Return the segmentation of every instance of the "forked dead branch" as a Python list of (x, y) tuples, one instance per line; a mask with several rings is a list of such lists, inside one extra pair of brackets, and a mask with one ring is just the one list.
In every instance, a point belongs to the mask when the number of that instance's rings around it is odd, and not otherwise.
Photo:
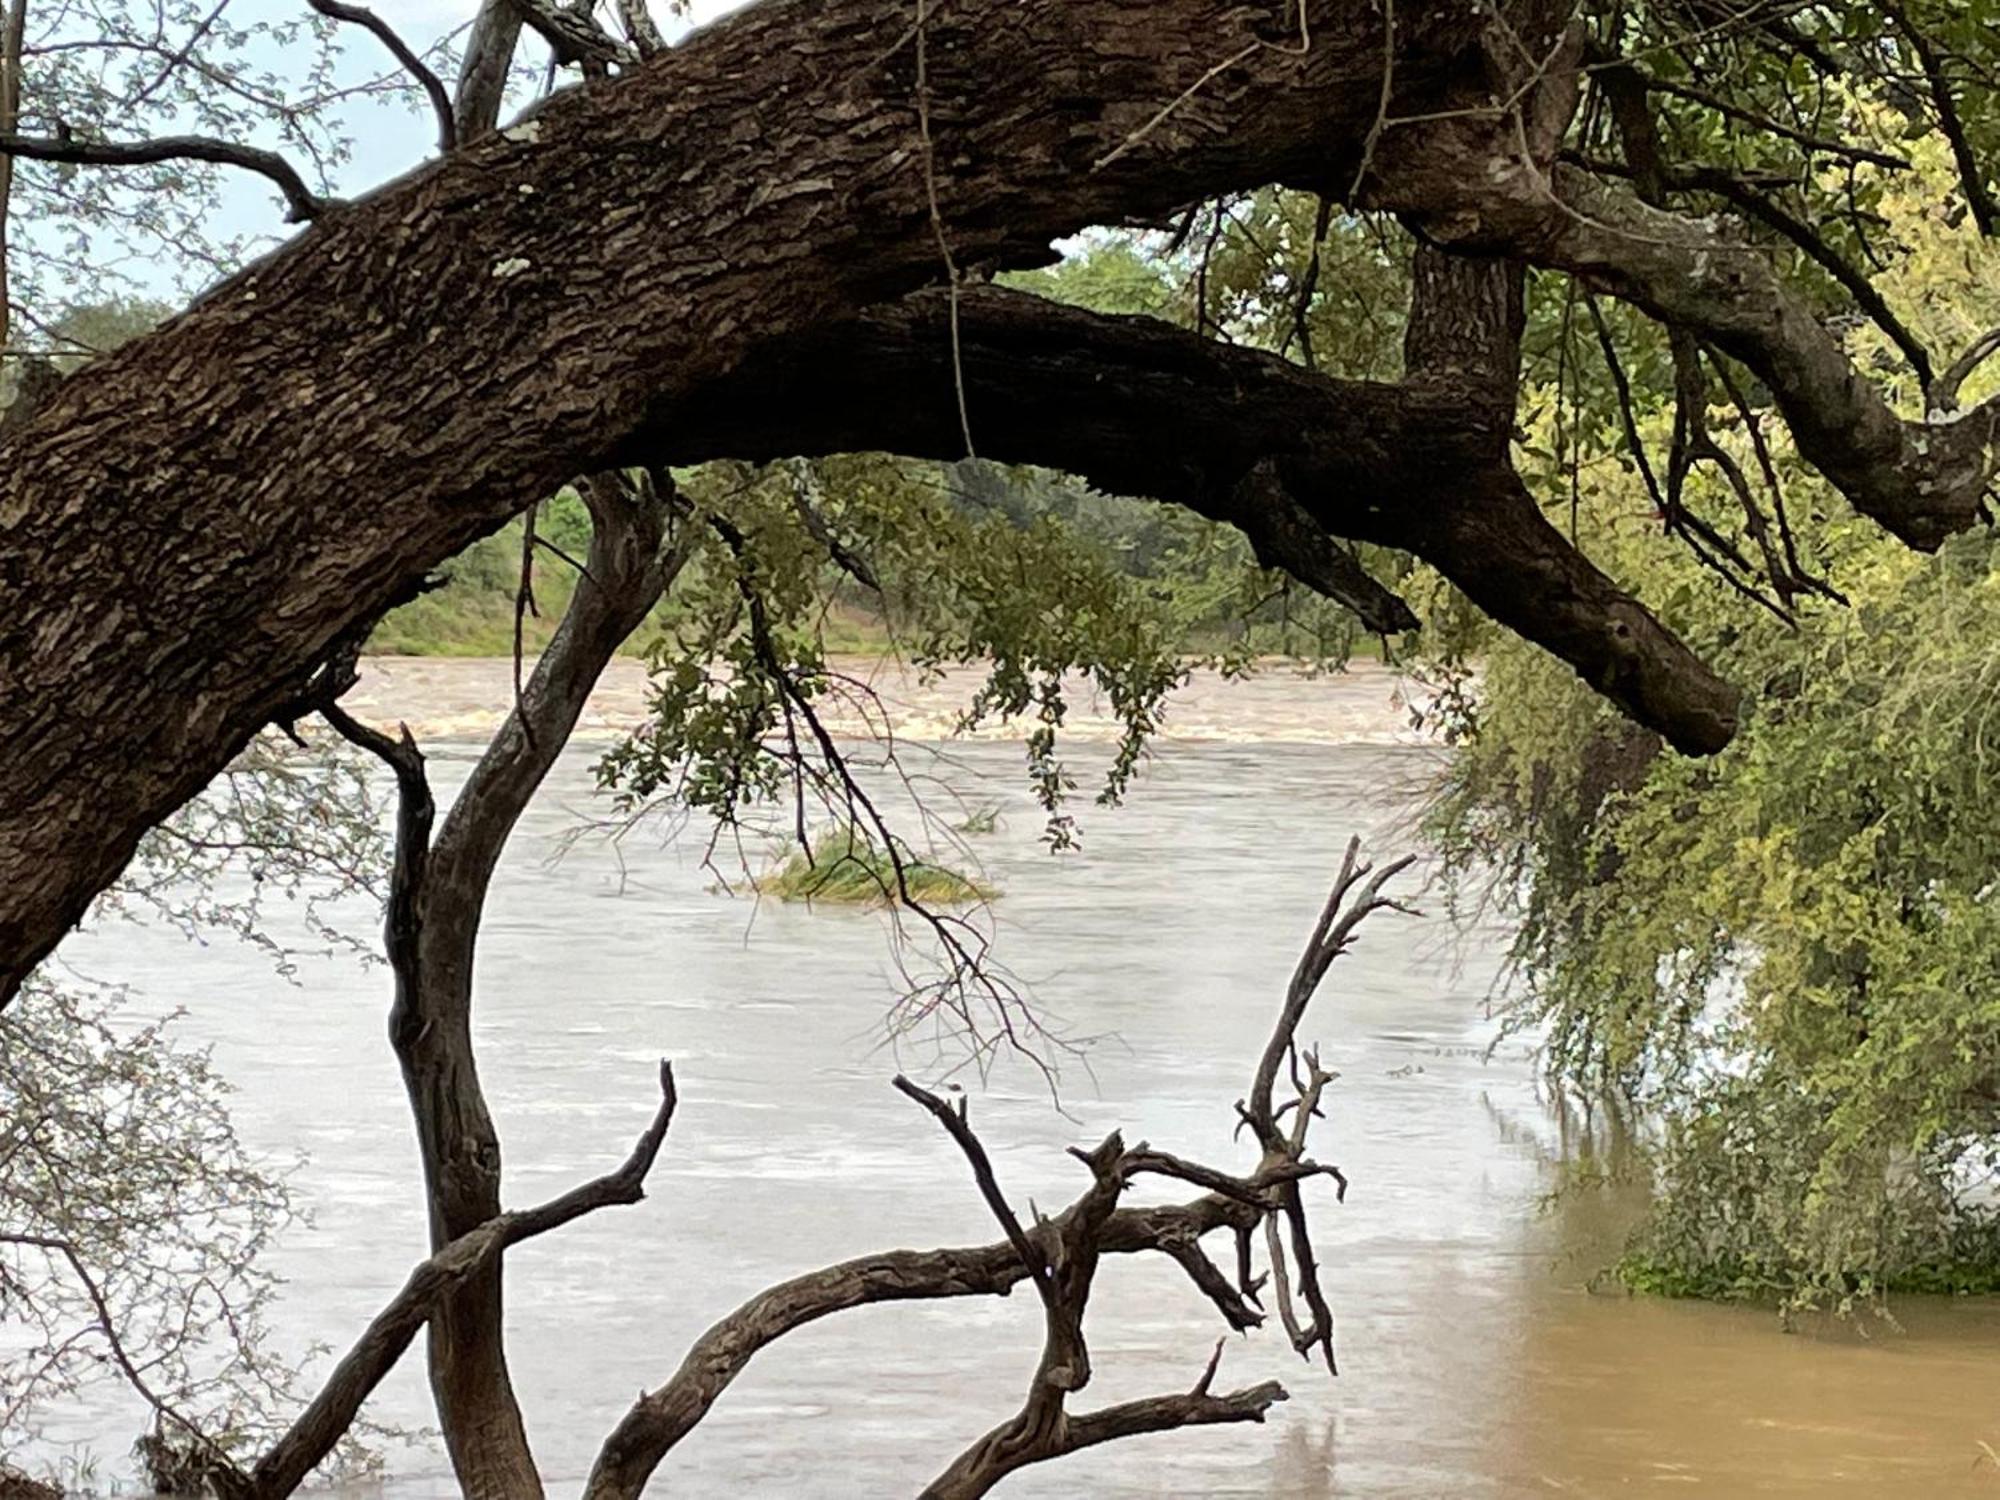
[[(870, 1255), (816, 1271), (764, 1291), (708, 1329), (667, 1384), (642, 1396), (606, 1441), (586, 1491), (588, 1500), (638, 1496), (659, 1463), (703, 1417), (756, 1352), (796, 1328), (839, 1310), (875, 1302), (1006, 1294), (1022, 1280), (1032, 1280), (1043, 1308), (1044, 1347), (1021, 1408), (957, 1456), (923, 1493), (932, 1500), (981, 1495), (1018, 1468), (1136, 1433), (1226, 1422), (1259, 1421), (1287, 1392), (1275, 1381), (1221, 1394), (1212, 1391), (1221, 1345), (1187, 1390), (1077, 1413), (1066, 1402), (1092, 1378), (1084, 1316), (1102, 1255), (1155, 1252), (1175, 1261), (1233, 1331), (1260, 1327), (1272, 1302), (1295, 1350), (1333, 1362), (1332, 1326), (1301, 1187), (1321, 1175), (1346, 1188), (1337, 1169), (1308, 1155), (1309, 1132), (1331, 1077), (1299, 1042), (1300, 1026), (1330, 966), (1374, 911), (1409, 909), (1383, 895), (1388, 882), (1411, 864), (1407, 856), (1376, 869), (1361, 858), (1359, 839), (1350, 842), (1338, 877), (1288, 986), (1245, 1098), (1235, 1105), (1260, 1147), (1258, 1163), (1246, 1174), (1222, 1170), (1140, 1144), (1128, 1148), (1116, 1131), (1092, 1149), (1071, 1151), (1089, 1172), (1089, 1185), (1061, 1213), (1020, 1222), (969, 1119), (969, 1108), (899, 1077), (895, 1085), (932, 1115), (960, 1149), (1005, 1238), (985, 1246)], [(1122, 1206), (1124, 1189), (1143, 1174), (1172, 1178), (1206, 1190), (1202, 1196), (1175, 1205)], [(1234, 1240), (1233, 1268), (1224, 1270), (1201, 1243), (1225, 1230)], [(1254, 1271), (1256, 1234), (1265, 1226), (1283, 1226), (1267, 1236), (1267, 1270)], [(1277, 1100), (1281, 1073), (1291, 1084), (1291, 1097)]]
[[(640, 1397), (604, 1441), (583, 1492), (588, 1500), (628, 1500), (641, 1494), (661, 1462), (701, 1422), (756, 1353), (807, 1323), (846, 1309), (882, 1302), (1007, 1295), (1024, 1280), (1034, 1285), (1045, 1325), (1042, 1351), (1020, 1408), (954, 1457), (922, 1492), (930, 1500), (979, 1496), (1022, 1467), (1127, 1436), (1193, 1426), (1260, 1421), (1288, 1393), (1277, 1380), (1220, 1392), (1214, 1388), (1226, 1339), (1206, 1355), (1190, 1350), (1188, 1388), (1079, 1412), (1068, 1404), (1093, 1378), (1084, 1318), (1103, 1256), (1152, 1252), (1178, 1264), (1231, 1332), (1256, 1330), (1273, 1311), (1298, 1353), (1334, 1365), (1331, 1313), (1306, 1208), (1305, 1184), (1324, 1176), (1345, 1195), (1346, 1178), (1307, 1149), (1331, 1076), (1299, 1038), (1305, 1018), (1332, 965), (1372, 913), (1410, 910), (1384, 893), (1390, 881), (1412, 863), (1408, 856), (1374, 869), (1354, 839), (1288, 985), (1236, 1115), (1259, 1146), (1255, 1165), (1243, 1172), (1189, 1160), (1113, 1132), (1093, 1148), (1070, 1150), (1089, 1176), (1080, 1194), (1058, 1213), (1021, 1221), (971, 1124), (969, 1107), (898, 1076), (894, 1085), (933, 1117), (961, 1152), (1004, 1237), (984, 1245), (872, 1254), (815, 1270), (764, 1290), (721, 1319), (695, 1342), (670, 1380)], [(504, 1212), (451, 1239), (418, 1267), (342, 1359), (323, 1390), (270, 1449), (246, 1467), (218, 1464), (210, 1480), (228, 1500), (275, 1500), (293, 1492), (328, 1453), (423, 1327), (498, 1265), (508, 1247), (606, 1206), (638, 1203), (675, 1111), (673, 1071), (662, 1063), (660, 1102), (650, 1125), (620, 1167), (532, 1210)], [(1124, 1192), (1142, 1176), (1168, 1177), (1202, 1191), (1183, 1202), (1128, 1207)], [(1218, 1261), (1203, 1242), (1226, 1231), (1233, 1253)], [(451, 1343), (432, 1341), (432, 1360), (452, 1357)], [(1256, 1270), (1258, 1231), (1262, 1229), (1267, 1263)], [(532, 1467), (518, 1482), (540, 1487)]]

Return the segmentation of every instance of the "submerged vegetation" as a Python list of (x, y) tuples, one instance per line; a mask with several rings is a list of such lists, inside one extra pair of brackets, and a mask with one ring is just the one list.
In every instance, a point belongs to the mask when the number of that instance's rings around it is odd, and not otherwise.
[(874, 840), (862, 827), (850, 824), (823, 831), (806, 849), (794, 845), (789, 854), (753, 882), (757, 892), (783, 900), (819, 904), (877, 905), (910, 900), (934, 907), (987, 901), (997, 894), (987, 883), (897, 848), (893, 858), (887, 846)]

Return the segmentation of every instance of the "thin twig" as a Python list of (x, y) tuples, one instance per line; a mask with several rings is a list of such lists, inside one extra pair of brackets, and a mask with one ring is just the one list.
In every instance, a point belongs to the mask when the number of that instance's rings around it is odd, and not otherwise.
[(949, 327), (955, 393), (966, 458), (977, 457), (970, 424), (963, 365), (960, 325), (961, 272), (952, 251), (940, 207), (931, 121), (927, 37), (929, 0), (918, 0), (915, 30), (915, 96), (928, 211), (932, 230), (947, 276), (950, 294)]
[(304, 222), (315, 218), (327, 208), (329, 200), (311, 191), (291, 164), (276, 153), (238, 143), (197, 136), (178, 136), (126, 142), (87, 139), (64, 133), (54, 137), (35, 137), (0, 132), (0, 155), (32, 160), (106, 166), (152, 165), (185, 160), (238, 167), (264, 176), (278, 187), (289, 205), (288, 222)]
[(1104, 170), (1141, 144), (1165, 121), (1217, 77), (1252, 57), (1264, 43), (1253, 41), (1231, 56), (1214, 65), (1178, 96), (1158, 111), (1110, 152), (1093, 162), (1092, 172)]

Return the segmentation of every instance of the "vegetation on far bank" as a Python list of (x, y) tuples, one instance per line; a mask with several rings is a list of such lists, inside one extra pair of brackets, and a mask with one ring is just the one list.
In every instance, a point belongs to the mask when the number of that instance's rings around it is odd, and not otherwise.
[[(1078, 483), (1037, 471), (971, 461), (953, 465), (904, 464), (912, 483), (936, 487), (941, 502), (971, 521), (1003, 520), (1021, 529), (1043, 526), (1164, 604), (1172, 647), (1184, 656), (1246, 664), (1258, 656), (1329, 661), (1384, 658), (1384, 644), (1327, 601), (1256, 566), (1233, 531), (1147, 503), (1099, 494)], [(370, 654), (460, 657), (508, 657), (515, 649), (525, 522), (517, 519), (463, 551), (440, 571), (431, 590), (384, 616), (367, 641)], [(916, 602), (890, 579), (870, 589), (827, 560), (815, 566), (814, 632), (827, 656), (901, 655), (924, 645), (921, 631), (912, 628)], [(530, 592), (534, 608), (519, 611), (519, 642), (530, 655), (546, 646), (577, 584), (576, 560), (588, 549), (588, 519), (575, 493), (565, 490), (539, 508)], [(660, 636), (685, 622), (687, 611), (669, 598), (621, 648), (621, 654), (643, 658)]]

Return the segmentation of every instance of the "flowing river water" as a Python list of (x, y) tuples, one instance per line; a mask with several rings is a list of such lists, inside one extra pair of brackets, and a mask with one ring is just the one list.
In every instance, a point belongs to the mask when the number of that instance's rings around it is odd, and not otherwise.
[[(1283, 1378), (1292, 1396), (1267, 1425), (1192, 1430), (1120, 1443), (1020, 1474), (1002, 1488), (1016, 1495), (1319, 1497), (1615, 1495), (2000, 1497), (2000, 1306), (1904, 1300), (1900, 1325), (1783, 1332), (1769, 1311), (1637, 1300), (1590, 1287), (1616, 1246), (1627, 1205), (1585, 1194), (1546, 1201), (1564, 1154), (1591, 1147), (1538, 1090), (1525, 1046), (1502, 1041), (1486, 1008), (1500, 937), (1385, 912), (1334, 967), (1303, 1033), (1340, 1074), (1317, 1151), (1351, 1179), (1346, 1201), (1312, 1200), (1338, 1326), (1339, 1379), (1297, 1360), (1274, 1329), (1228, 1343), (1220, 1383)], [(544, 1198), (620, 1160), (652, 1110), (655, 1059), (674, 1059), (683, 1100), (642, 1206), (603, 1212), (510, 1254), (509, 1301), (516, 1380), (553, 1494), (574, 1492), (603, 1433), (711, 1321), (772, 1280), (876, 1248), (988, 1242), (996, 1232), (955, 1149), (888, 1081), (899, 1065), (922, 1075), (934, 1055), (878, 1045), (894, 971), (880, 915), (721, 896), (693, 838), (584, 839), (551, 858), (593, 806), (590, 749), (574, 749), (518, 831), (496, 883), (481, 952), (478, 1039), (517, 1206)], [(973, 1095), (972, 1116), (1016, 1205), (1068, 1202), (1082, 1175), (1062, 1149), (1116, 1128), (1187, 1156), (1240, 1162), (1230, 1125), (1286, 979), (1351, 832), (1383, 854), (1411, 847), (1410, 807), (1437, 754), (1399, 741), (1381, 676), (1245, 689), (1221, 741), (1196, 702), (1122, 810), (1086, 809), (1081, 851), (1047, 855), (1014, 745), (954, 746), (949, 779), (1002, 812), (997, 832), (970, 840), (994, 885), (1000, 953), (1069, 1034), (1102, 1039), (1062, 1069), (1060, 1114), (1033, 1068), (1003, 1064)], [(119, 925), (81, 935), (64, 956), (190, 1012), (183, 1033), (214, 1043), (244, 1135), (263, 1151), (309, 1155), (296, 1181), (314, 1216), (279, 1245), (281, 1338), (344, 1345), (399, 1285), (425, 1241), (405, 1102), (383, 1034), (387, 977), (346, 963), (310, 963), (289, 987), (251, 950)], [(1023, 1295), (843, 1312), (769, 1347), (660, 1470), (656, 1494), (832, 1498), (908, 1494), (1019, 1401), (1039, 1343), (1038, 1305)], [(1222, 1328), (1176, 1267), (1151, 1257), (1107, 1263), (1089, 1312), (1096, 1376), (1083, 1406), (1191, 1385)], [(49, 1436), (119, 1464), (137, 1417), (117, 1402), (54, 1414)], [(440, 1447), (390, 1447), (386, 1500), (452, 1494)], [(415, 1352), (370, 1408), (383, 1420), (420, 1427), (429, 1411)], [(436, 779), (455, 786), (475, 745), (432, 746)]]

